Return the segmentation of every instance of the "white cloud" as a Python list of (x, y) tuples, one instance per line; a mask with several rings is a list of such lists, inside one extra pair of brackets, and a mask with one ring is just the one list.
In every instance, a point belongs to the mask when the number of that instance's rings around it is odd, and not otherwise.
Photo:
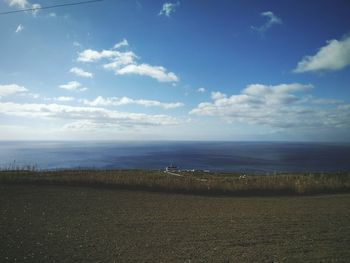
[(21, 31), (25, 28), (21, 25), (23, 24), (19, 24), (16, 29), (15, 32), (16, 33), (22, 32)]
[(269, 18), (268, 19), (268, 21), (264, 24), (259, 27), (251, 26), (252, 29), (259, 32), (263, 33), (274, 25), (281, 24), (282, 24), (282, 22), (281, 18), (277, 17), (274, 13), (270, 11), (266, 11), (261, 13), (261, 16)]
[(201, 93), (205, 93), (206, 91), (206, 89), (202, 87), (200, 88), (199, 89), (198, 87), (197, 92)]
[(120, 97), (122, 98), (115, 97), (105, 98), (101, 96), (98, 96), (97, 98), (91, 101), (87, 100), (83, 100), (84, 105), (95, 106), (117, 106), (133, 104), (139, 105), (147, 107), (160, 107), (166, 109), (171, 109), (180, 107), (184, 106), (184, 104), (179, 102), (171, 103), (165, 103), (153, 100), (149, 100), (141, 99), (136, 100), (128, 97)]
[(1, 85), (0, 83), (0, 98), (3, 97), (11, 95), (18, 93), (23, 93), (28, 91), (25, 87), (17, 85), (18, 84), (13, 84)]
[(10, 7), (25, 8), (29, 5), (28, 1), (26, 0), (6, 0), (6, 1)]
[[(168, 72), (165, 67), (161, 66), (155, 66), (144, 63), (139, 64), (137, 61), (138, 57), (131, 51), (127, 51), (123, 52), (116, 50), (106, 50), (98, 51), (90, 49), (86, 49), (78, 54), (78, 61), (83, 62), (97, 62), (101, 60), (107, 60), (107, 63), (103, 64), (103, 68), (107, 70), (112, 70), (117, 75), (131, 75), (131, 74), (151, 77), (161, 82), (176, 82), (180, 79), (172, 72)], [(126, 46), (128, 40), (124, 39), (124, 40), (116, 44), (115, 48), (117, 47)]]
[(25, 0), (5, 0), (6, 3), (11, 7), (15, 7), (19, 9), (31, 8), (33, 16), (36, 16), (39, 11), (41, 7), (41, 5), (37, 3), (32, 4), (31, 5), (29, 1)]
[(260, 84), (252, 84), (243, 90), (244, 95), (245, 94), (253, 95), (261, 96), (259, 95), (268, 96), (278, 96), (283, 95), (294, 92), (310, 90), (314, 87), (310, 84), (305, 85), (303, 84), (297, 83), (293, 83), (291, 84), (281, 84), (273, 86), (269, 86)]
[(222, 99), (226, 97), (226, 94), (224, 94), (220, 92), (213, 92), (211, 93), (211, 97), (213, 100), (217, 100)]
[(48, 15), (48, 17), (54, 18), (57, 17), (57, 14), (53, 12), (50, 12)]
[(66, 84), (63, 84), (59, 86), (60, 88), (65, 89), (71, 91), (84, 91), (88, 89), (84, 87), (83, 88), (82, 84), (76, 81), (71, 81)]
[(302, 59), (298, 64), (294, 72), (299, 73), (311, 71), (333, 71), (342, 69), (349, 65), (350, 65), (350, 35), (340, 40), (335, 40), (335, 39), (328, 41), (326, 45), (320, 48), (318, 52), (313, 56), (307, 56)]
[(59, 97), (54, 98), (54, 100), (61, 102), (70, 102), (75, 100), (74, 97), (61, 96)]
[(93, 78), (93, 74), (89, 72), (83, 70), (83, 69), (75, 67), (74, 67), (70, 69), (70, 72), (76, 75), (77, 76), (88, 78)]
[(36, 3), (37, 4), (32, 4), (31, 8), (33, 9), (32, 12), (33, 16), (36, 17), (36, 16), (39, 11), (41, 7), (41, 5)]
[(95, 62), (104, 58), (111, 58), (115, 57), (117, 53), (119, 53), (118, 51), (104, 50), (103, 50), (100, 52), (91, 49), (87, 49), (82, 52), (79, 53), (78, 61), (83, 62)]
[(112, 127), (116, 128), (121, 127), (143, 127), (169, 125), (177, 125), (178, 123), (177, 119), (166, 115), (152, 115), (137, 113), (119, 112), (96, 107), (80, 107), (58, 104), (38, 104), (28, 103), (22, 104), (10, 102), (0, 103), (0, 114), (2, 115), (29, 118), (52, 120), (59, 119), (68, 122), (65, 127), (72, 125), (78, 128), (79, 124), (86, 123), (92, 128), (107, 128)]
[(178, 2), (174, 3), (168, 2), (164, 3), (161, 10), (160, 11), (158, 15), (163, 15), (169, 17), (170, 17), (171, 14), (175, 12), (176, 9), (180, 4), (179, 0)]
[(134, 64), (137, 57), (134, 53), (129, 51), (127, 52), (119, 52), (117, 51), (116, 55), (112, 60), (112, 62), (108, 63), (103, 65), (104, 68), (110, 70), (116, 70), (123, 66), (131, 64)]
[(129, 46), (129, 44), (127, 40), (125, 39), (122, 40), (122, 41), (116, 44), (115, 44), (113, 48), (116, 49), (127, 46)]
[(111, 62), (103, 66), (107, 69), (114, 69), (121, 66), (130, 64), (134, 63), (137, 57), (133, 52), (129, 51), (125, 52), (121, 52), (112, 50), (102, 50), (101, 52), (89, 49), (79, 53), (78, 61), (83, 62), (96, 62), (102, 59), (109, 59)]
[(317, 106), (317, 100), (312, 99), (308, 96), (298, 96), (294, 94), (297, 92), (304, 92), (312, 90), (312, 85), (304, 85), (297, 83), (285, 84), (270, 86), (259, 84), (252, 84), (243, 89), (240, 94), (229, 96), (220, 92), (212, 92), (212, 102), (205, 102), (201, 103), (189, 113), (191, 114), (205, 116), (216, 116), (230, 123), (235, 122), (269, 126), (275, 128), (316, 128), (327, 127), (331, 128), (340, 127), (350, 127), (350, 109), (344, 110), (344, 104), (334, 103), (328, 103), (327, 107), (320, 105)]
[(175, 82), (179, 81), (179, 78), (172, 72), (167, 72), (165, 68), (161, 66), (152, 66), (148, 64), (141, 64), (137, 65), (133, 64), (130, 64), (118, 70), (115, 72), (119, 75), (134, 74), (139, 75), (143, 75), (148, 76), (157, 80), (160, 82)]

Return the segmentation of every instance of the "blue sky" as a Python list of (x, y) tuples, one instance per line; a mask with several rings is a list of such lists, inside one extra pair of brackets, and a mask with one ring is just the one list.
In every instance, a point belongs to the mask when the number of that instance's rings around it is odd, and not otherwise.
[[(333, 141), (350, 141), (350, 15), (350, 5), (348, 1), (239, 1), (104, 1), (95, 3), (4, 15), (0, 15), (0, 139), (7, 140), (72, 140), (76, 139), (109, 140), (243, 140)], [(43, 6), (55, 5), (64, 1), (0, 0), (0, 12)]]

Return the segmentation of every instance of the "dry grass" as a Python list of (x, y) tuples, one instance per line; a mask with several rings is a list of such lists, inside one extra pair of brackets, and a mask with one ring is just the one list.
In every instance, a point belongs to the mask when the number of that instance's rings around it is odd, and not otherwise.
[(350, 173), (328, 174), (320, 173), (300, 174), (258, 175), (248, 175), (243, 179), (239, 174), (219, 173), (183, 173), (179, 176), (170, 175), (160, 171), (132, 170), (72, 170), (50, 171), (37, 171), (31, 170), (14, 170), (0, 171), (0, 183), (9, 184), (23, 184), (72, 185), (102, 187), (125, 189), (136, 189), (143, 190), (213, 195), (217, 194), (232, 195), (297, 195), (331, 193), (341, 193), (350, 192)]

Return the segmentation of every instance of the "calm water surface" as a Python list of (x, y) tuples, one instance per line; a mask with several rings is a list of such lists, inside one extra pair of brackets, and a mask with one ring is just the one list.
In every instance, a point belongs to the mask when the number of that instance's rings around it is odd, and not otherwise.
[(161, 169), (172, 163), (183, 169), (208, 169), (212, 171), (264, 172), (278, 172), (287, 171), (310, 172), (321, 171), (325, 172), (350, 171), (350, 144), (314, 143), (248, 142), (166, 142), (161, 142), (0, 142), (0, 165), (3, 169), (15, 161), (17, 166), (30, 165), (36, 165), (42, 169), (69, 168), (101, 168), (110, 169), (114, 168), (131, 169), (135, 168), (154, 169)]

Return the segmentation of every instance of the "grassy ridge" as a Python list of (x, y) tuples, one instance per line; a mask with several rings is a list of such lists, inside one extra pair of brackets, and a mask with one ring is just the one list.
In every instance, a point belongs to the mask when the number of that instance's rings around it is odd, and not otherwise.
[(350, 192), (350, 173), (345, 173), (337, 174), (333, 173), (291, 174), (265, 175), (247, 175), (244, 179), (240, 174), (218, 173), (180, 173), (181, 176), (175, 176), (159, 171), (135, 170), (73, 170), (51, 171), (12, 170), (8, 171), (0, 171), (0, 183), (7, 184), (23, 184), (70, 185), (99, 186), (115, 188), (171, 192), (201, 194), (248, 195), (301, 195), (331, 193), (339, 193)]

